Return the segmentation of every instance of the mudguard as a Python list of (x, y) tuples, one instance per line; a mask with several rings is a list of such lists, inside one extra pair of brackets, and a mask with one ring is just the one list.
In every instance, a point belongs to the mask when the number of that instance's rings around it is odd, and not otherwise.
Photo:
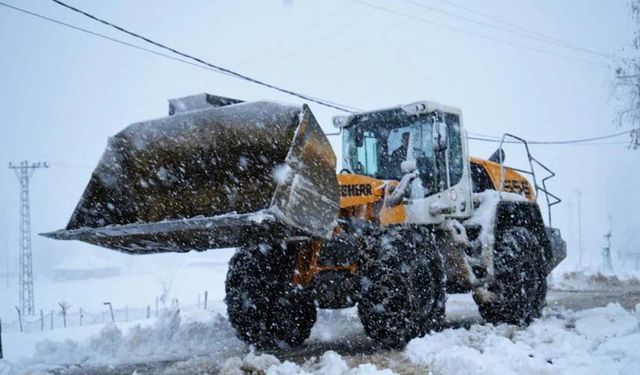
[(539, 207), (536, 202), (522, 201), (514, 201), (504, 200), (499, 202), (496, 211), (496, 218), (494, 230), (495, 240), (496, 243), (500, 242), (504, 233), (506, 228), (515, 227), (523, 227), (530, 231), (536, 238), (538, 242), (542, 247), (544, 256), (546, 273), (549, 274), (566, 256), (566, 242), (561, 238), (559, 229), (547, 227), (545, 227)]

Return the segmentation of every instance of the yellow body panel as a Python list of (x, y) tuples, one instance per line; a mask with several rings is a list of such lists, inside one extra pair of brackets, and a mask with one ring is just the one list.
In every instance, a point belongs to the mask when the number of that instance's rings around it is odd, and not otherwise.
[(353, 174), (338, 174), (337, 178), (340, 189), (340, 207), (343, 212), (342, 215), (369, 221), (378, 221), (381, 226), (404, 223), (406, 218), (403, 204), (392, 207), (387, 207), (386, 205), (378, 206), (378, 213), (374, 208), (374, 204), (380, 202), (384, 196), (389, 195), (399, 182), (394, 180), (386, 181), (373, 178), (368, 176)]
[[(401, 204), (391, 207), (381, 202), (385, 196), (389, 196), (400, 183), (394, 180), (386, 181), (373, 178), (368, 176), (353, 174), (338, 174), (337, 178), (340, 190), (340, 205), (342, 217), (352, 217), (373, 222), (377, 222), (382, 226), (406, 223), (405, 205)], [(535, 194), (531, 185), (524, 176), (512, 169), (504, 167), (504, 186), (502, 191), (520, 194), (531, 201), (535, 201)], [(495, 190), (500, 190), (501, 180), (500, 164), (487, 160), (471, 157), (470, 162), (480, 165), (487, 173)]]
[(384, 192), (385, 181), (362, 175), (352, 174), (338, 174), (337, 178), (340, 190), (340, 208), (345, 208), (374, 203), (382, 199)]
[(471, 157), (470, 162), (481, 165), (485, 170), (489, 176), (494, 186), (495, 190), (509, 192), (519, 194), (525, 196), (528, 200), (533, 201), (535, 200), (535, 193), (528, 180), (519, 173), (507, 167), (504, 168), (504, 188), (500, 190), (501, 182), (501, 177), (500, 164), (490, 161), (482, 159)]

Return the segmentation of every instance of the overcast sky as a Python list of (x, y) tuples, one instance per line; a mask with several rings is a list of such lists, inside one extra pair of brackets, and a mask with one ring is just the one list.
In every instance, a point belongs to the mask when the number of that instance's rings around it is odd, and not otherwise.
[[(249, 1), (68, 1), (72, 4), (209, 61), (277, 85), (363, 109), (374, 109), (427, 98), (463, 109), (465, 125), (470, 132), (495, 135), (511, 132), (532, 140), (558, 140), (591, 137), (620, 131), (613, 122), (615, 106), (610, 100), (613, 66), (610, 60), (488, 28), (460, 18), (465, 17), (504, 27), (510, 27), (439, 0), (412, 1), (459, 15), (454, 17), (401, 0)], [(109, 137), (130, 123), (167, 114), (167, 99), (204, 92), (249, 100), (268, 99), (301, 104), (301, 100), (255, 85), (126, 47), (0, 7), (0, 208), (0, 264), (5, 265), (8, 250), (12, 269), (17, 267), (18, 237), (18, 182), (6, 166), (11, 160), (49, 161), (50, 169), (36, 171), (31, 188), (33, 243), (36, 271), (40, 275), (61, 258), (80, 256), (89, 251), (125, 260), (125, 255), (106, 255), (108, 251), (80, 243), (52, 241), (34, 234), (64, 228)], [(582, 206), (585, 264), (597, 268), (603, 235), (612, 222), (614, 251), (638, 250), (635, 233), (640, 227), (640, 151), (627, 151), (624, 144), (581, 146), (533, 146), (534, 155), (559, 174), (549, 185), (565, 201), (554, 210), (554, 219), (569, 242), (569, 258), (562, 267), (569, 269), (577, 266), (577, 188), (583, 192)], [(633, 31), (627, 1), (556, 0), (455, 0), (485, 14), (555, 38), (563, 43), (614, 55), (630, 42)], [(4, 1), (76, 25), (132, 42), (139, 43), (45, 0)], [(337, 111), (310, 104), (326, 131), (331, 130), (330, 119)], [(471, 154), (487, 158), (496, 145), (470, 142)], [(507, 149), (507, 160), (522, 162), (522, 149)], [(340, 147), (338, 138), (333, 140), (337, 153)]]

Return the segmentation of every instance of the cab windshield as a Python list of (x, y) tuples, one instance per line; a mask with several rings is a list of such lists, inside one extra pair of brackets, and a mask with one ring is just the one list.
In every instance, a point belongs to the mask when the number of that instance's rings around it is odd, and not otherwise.
[[(419, 117), (394, 114), (382, 113), (355, 120), (353, 125), (346, 128), (343, 134), (343, 167), (353, 173), (365, 175), (380, 179), (388, 179), (400, 180), (404, 174), (401, 169), (401, 163), (407, 160), (416, 161), (418, 165), (440, 165), (444, 167), (448, 162), (450, 174), (450, 185), (456, 184), (460, 179), (462, 174), (462, 148), (458, 116), (451, 114), (445, 115), (449, 136), (449, 149), (440, 156), (433, 152), (432, 135), (433, 116), (426, 115)], [(441, 158), (449, 158), (446, 162)]]

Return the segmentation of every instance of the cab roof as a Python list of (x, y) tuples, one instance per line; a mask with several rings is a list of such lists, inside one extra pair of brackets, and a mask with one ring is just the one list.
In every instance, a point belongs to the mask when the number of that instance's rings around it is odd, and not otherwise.
[(443, 105), (434, 101), (423, 100), (409, 104), (356, 113), (345, 116), (333, 116), (333, 123), (336, 128), (344, 128), (352, 126), (365, 121), (373, 117), (391, 120), (411, 116), (416, 116), (429, 113), (436, 111), (441, 111), (447, 113), (455, 114), (461, 117), (462, 113), (461, 109), (455, 107)]

